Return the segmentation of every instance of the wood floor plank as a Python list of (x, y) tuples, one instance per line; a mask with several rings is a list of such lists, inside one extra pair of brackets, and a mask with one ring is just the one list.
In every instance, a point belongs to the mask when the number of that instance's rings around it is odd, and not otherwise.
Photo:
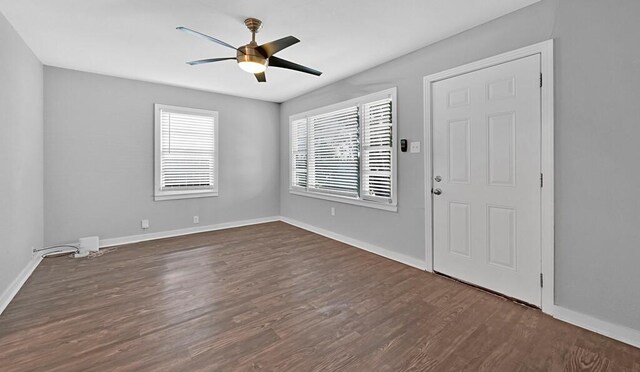
[(83, 259), (63, 257), (45, 259), (0, 317), (0, 370), (5, 371), (171, 371), (282, 370), (411, 371), (483, 370), (490, 371), (640, 371), (640, 350), (597, 334), (560, 322), (535, 310), (441, 276), (427, 273), (280, 222), (270, 223), (126, 245), (107, 250), (102, 256)]

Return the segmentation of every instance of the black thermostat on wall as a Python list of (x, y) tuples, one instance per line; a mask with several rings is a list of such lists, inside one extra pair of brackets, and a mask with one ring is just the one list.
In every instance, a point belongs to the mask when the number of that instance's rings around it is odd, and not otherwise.
[(407, 140), (405, 139), (401, 139), (400, 143), (401, 147), (401, 151), (403, 152), (407, 152)]

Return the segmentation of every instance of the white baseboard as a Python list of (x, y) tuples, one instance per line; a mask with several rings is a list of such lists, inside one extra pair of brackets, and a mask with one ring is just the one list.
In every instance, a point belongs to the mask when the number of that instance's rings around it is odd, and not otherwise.
[(553, 317), (560, 320), (591, 331), (608, 337), (630, 345), (640, 348), (640, 331), (630, 328), (612, 323), (572, 310), (556, 305), (555, 304), (553, 311)]
[(387, 249), (365, 242), (349, 237), (321, 228), (286, 217), (281, 217), (281, 221), (289, 224), (315, 233), (341, 242), (367, 251), (392, 260), (423, 270), (427, 270), (427, 266), (426, 262), (397, 252), (391, 251)]
[(193, 227), (174, 230), (150, 233), (114, 238), (104, 239), (100, 239), (99, 247), (102, 248), (119, 245), (128, 244), (145, 241), (179, 236), (197, 233), (206, 232), (225, 229), (264, 223), (277, 221), (281, 220), (279, 216), (272, 216), (260, 218), (229, 222), (211, 225)]
[(0, 297), (0, 314), (2, 314), (11, 301), (15, 296), (40, 263), (42, 261), (42, 257), (38, 255), (33, 258), (19, 274), (9, 286), (2, 294)]

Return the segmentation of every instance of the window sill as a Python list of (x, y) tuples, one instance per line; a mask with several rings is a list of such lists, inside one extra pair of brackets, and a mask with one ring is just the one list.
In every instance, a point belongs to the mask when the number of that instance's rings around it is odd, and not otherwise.
[(387, 204), (382, 204), (368, 201), (351, 199), (346, 197), (323, 194), (309, 192), (299, 191), (294, 190), (290, 189), (289, 193), (293, 195), (308, 197), (325, 200), (342, 203), (355, 205), (370, 208), (383, 210), (393, 212), (397, 212), (397, 205)]
[(187, 192), (181, 191), (183, 192), (170, 193), (158, 194), (154, 195), (154, 200), (157, 201), (171, 200), (182, 199), (198, 198), (211, 197), (218, 197), (218, 191), (211, 191), (203, 192), (199, 191), (195, 192)]

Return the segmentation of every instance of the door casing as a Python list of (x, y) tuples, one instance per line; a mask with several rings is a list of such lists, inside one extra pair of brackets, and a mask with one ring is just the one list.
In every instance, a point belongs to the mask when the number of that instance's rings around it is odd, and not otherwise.
[(554, 109), (553, 38), (536, 44), (477, 61), (424, 77), (424, 143), (430, 147), (424, 152), (425, 176), (425, 187), (426, 263), (427, 271), (433, 272), (434, 263), (433, 258), (433, 201), (431, 191), (433, 187), (432, 154), (432, 83), (457, 76), (537, 54), (540, 54), (542, 79), (541, 100), (541, 168), (543, 176), (543, 186), (541, 190), (541, 261), (540, 265), (543, 282), (541, 297), (542, 312), (553, 315), (555, 307), (554, 296)]

